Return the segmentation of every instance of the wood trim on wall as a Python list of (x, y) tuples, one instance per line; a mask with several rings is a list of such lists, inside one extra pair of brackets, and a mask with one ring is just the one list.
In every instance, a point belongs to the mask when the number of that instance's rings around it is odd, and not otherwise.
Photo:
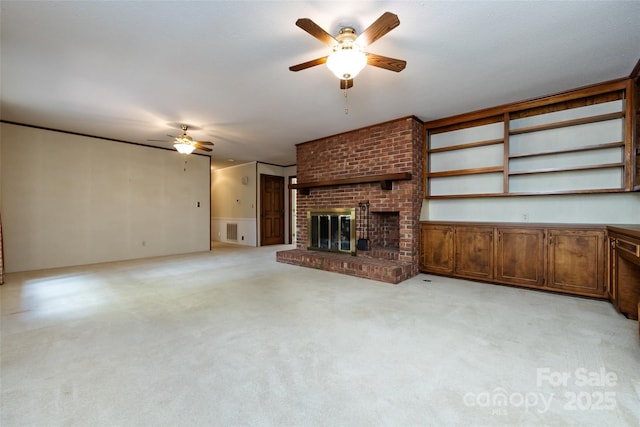
[[(66, 134), (71, 135), (91, 138), (101, 140), (121, 143), (139, 146), (149, 148), (159, 149), (167, 151), (176, 151), (172, 148), (149, 145), (123, 140), (111, 138), (104, 137), (88, 134), (77, 132), (69, 131), (46, 127), (22, 123), (4, 120), (0, 120), (0, 124), (1, 123), (48, 131)], [(209, 155), (194, 152), (190, 155), (207, 156)]]

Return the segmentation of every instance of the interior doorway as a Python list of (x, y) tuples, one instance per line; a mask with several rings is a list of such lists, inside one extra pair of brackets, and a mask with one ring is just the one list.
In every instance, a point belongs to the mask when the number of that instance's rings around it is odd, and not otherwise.
[(284, 177), (261, 174), (260, 179), (261, 210), (260, 215), (260, 245), (284, 244), (284, 222), (285, 218), (284, 203)]

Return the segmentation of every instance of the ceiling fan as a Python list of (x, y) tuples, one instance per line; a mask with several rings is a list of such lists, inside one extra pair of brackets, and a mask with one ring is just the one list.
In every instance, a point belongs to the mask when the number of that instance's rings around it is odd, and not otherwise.
[(326, 63), (328, 67), (340, 80), (340, 88), (345, 90), (353, 86), (353, 80), (366, 64), (396, 72), (402, 71), (406, 65), (406, 61), (369, 53), (362, 50), (398, 26), (400, 22), (396, 14), (386, 12), (358, 36), (352, 27), (342, 27), (337, 36), (333, 37), (309, 18), (301, 18), (296, 21), (296, 25), (328, 46), (332, 48), (332, 53), (326, 56), (289, 67), (290, 71), (297, 72), (318, 65)]
[(194, 141), (192, 137), (187, 134), (188, 126), (186, 125), (180, 125), (183, 132), (182, 135), (177, 136), (167, 135), (175, 138), (174, 146), (176, 150), (183, 154), (190, 154), (196, 149), (209, 152), (213, 150), (210, 148), (204, 146), (207, 145), (214, 146), (214, 144), (209, 141)]

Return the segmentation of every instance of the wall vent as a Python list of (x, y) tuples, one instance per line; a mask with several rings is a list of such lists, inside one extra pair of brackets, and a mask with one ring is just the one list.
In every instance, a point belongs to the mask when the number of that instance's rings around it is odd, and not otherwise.
[(238, 239), (238, 224), (236, 223), (227, 223), (226, 227), (226, 239), (229, 240), (237, 241)]

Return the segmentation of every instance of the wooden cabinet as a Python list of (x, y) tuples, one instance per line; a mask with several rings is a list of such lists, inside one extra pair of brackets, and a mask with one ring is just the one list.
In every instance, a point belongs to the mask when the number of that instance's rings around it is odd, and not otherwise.
[(504, 223), (497, 224), (483, 223), (421, 222), (421, 239), (420, 270), (425, 272), (540, 289), (600, 298), (605, 297), (605, 226), (562, 226)]
[(477, 227), (457, 226), (454, 230), (454, 247), (455, 251), (454, 266), (454, 271), (457, 276), (482, 280), (491, 280), (493, 277), (493, 235), (494, 231), (493, 227)]
[(536, 287), (542, 287), (545, 282), (545, 231), (541, 228), (497, 228), (498, 238), (496, 245), (496, 281), (503, 283)]
[(453, 270), (453, 227), (444, 225), (435, 225), (422, 223), (420, 226), (420, 263), (419, 268), (423, 271), (429, 271), (438, 274), (451, 274)]
[(465, 227), (441, 224), (420, 223), (420, 270), (437, 274), (452, 275), (483, 280), (490, 280), (493, 276), (493, 252), (492, 245), (493, 227)]
[(638, 319), (640, 302), (640, 225), (618, 226), (496, 223), (420, 222), (420, 270), (424, 272), (519, 286), (590, 297), (608, 298), (619, 312), (632, 319)]
[(548, 229), (548, 273), (549, 279), (546, 286), (561, 291), (588, 296), (605, 297), (604, 280), (605, 260), (604, 231), (598, 230), (578, 230)]
[(626, 233), (624, 229), (614, 231), (610, 229), (608, 233), (609, 241), (608, 247), (609, 251), (608, 262), (609, 260), (608, 277), (608, 292), (610, 300), (619, 312), (632, 319), (638, 319), (638, 305), (640, 302), (640, 235), (637, 236)]

